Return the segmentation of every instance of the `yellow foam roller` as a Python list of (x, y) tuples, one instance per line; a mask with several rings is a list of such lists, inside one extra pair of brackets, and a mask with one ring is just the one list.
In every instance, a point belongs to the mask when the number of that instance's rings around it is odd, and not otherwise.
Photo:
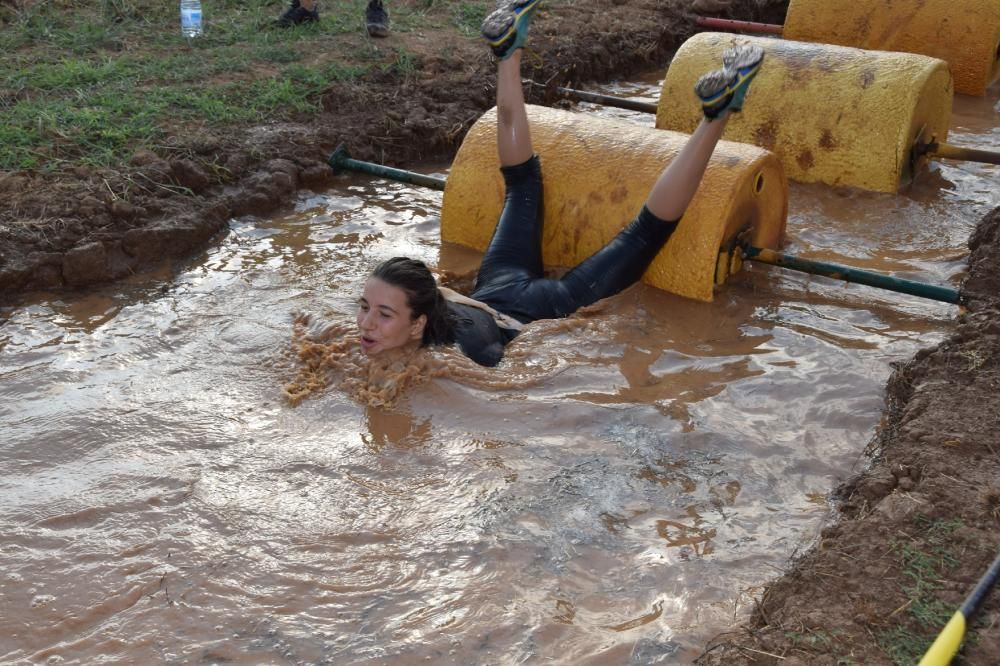
[[(655, 179), (688, 139), (687, 135), (661, 131), (640, 125), (529, 105), (528, 110), (533, 145), (541, 160), (544, 186), (543, 262), (548, 266), (574, 266), (603, 246), (639, 212)], [(721, 248), (743, 229), (753, 227), (749, 238), (755, 246), (778, 247), (783, 237), (787, 211), (788, 190), (783, 168), (775, 155), (756, 147), (724, 141), (718, 145), (695, 197), (671, 238), (644, 275), (645, 283), (690, 298), (711, 302), (716, 281), (716, 267)], [(502, 208), (504, 189), (496, 147), (496, 108), (482, 116), (468, 132), (455, 158), (445, 186), (441, 216), (441, 239), (483, 251), (487, 247)], [(699, 106), (689, 91), (688, 105)], [(726, 271), (720, 271), (720, 281), (725, 279)]]
[(925, 0), (902, 2), (894, 0), (790, 0), (782, 33), (786, 39), (841, 45), (873, 50), (906, 52), (930, 56), (947, 61), (951, 66), (956, 92), (982, 96), (991, 82), (1000, 77), (1000, 0)]
[(818, 182), (892, 193), (910, 180), (920, 164), (911, 162), (913, 144), (921, 134), (941, 142), (947, 138), (953, 94), (948, 64), (938, 59), (907, 53), (883, 52), (793, 41), (707, 32), (694, 35), (681, 46), (667, 70), (657, 110), (656, 128), (692, 132), (700, 118), (700, 110), (687, 102), (698, 76), (720, 65), (722, 52), (732, 44), (747, 42), (760, 45), (766, 52), (765, 60), (750, 89), (743, 111), (731, 116), (724, 137), (729, 140), (749, 143), (771, 150), (779, 156), (790, 179), (802, 182)]

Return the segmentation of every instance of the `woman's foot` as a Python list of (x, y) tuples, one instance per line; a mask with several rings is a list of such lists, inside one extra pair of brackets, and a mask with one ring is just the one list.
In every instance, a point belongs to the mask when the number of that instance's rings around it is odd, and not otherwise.
[(699, 78), (695, 85), (695, 92), (701, 101), (704, 114), (710, 120), (721, 117), (725, 112), (736, 112), (740, 111), (751, 82), (759, 70), (764, 56), (764, 50), (757, 45), (743, 44), (726, 50), (723, 54), (723, 69), (711, 71)]
[(508, 58), (518, 49), (523, 48), (527, 37), (532, 16), (540, 0), (499, 0), (495, 11), (488, 15), (482, 24), (481, 33), (490, 45), (495, 56), (500, 60)]

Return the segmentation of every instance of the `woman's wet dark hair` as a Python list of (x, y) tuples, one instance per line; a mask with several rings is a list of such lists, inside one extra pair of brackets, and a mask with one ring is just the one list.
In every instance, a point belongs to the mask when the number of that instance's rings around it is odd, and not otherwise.
[(412, 310), (412, 318), (415, 319), (421, 315), (426, 315), (427, 321), (423, 334), (422, 345), (441, 344), (450, 344), (455, 342), (454, 329), (454, 320), (447, 306), (447, 301), (439, 292), (436, 281), (427, 266), (421, 261), (403, 257), (395, 257), (385, 261), (375, 268), (371, 275), (403, 290), (407, 298), (407, 303)]

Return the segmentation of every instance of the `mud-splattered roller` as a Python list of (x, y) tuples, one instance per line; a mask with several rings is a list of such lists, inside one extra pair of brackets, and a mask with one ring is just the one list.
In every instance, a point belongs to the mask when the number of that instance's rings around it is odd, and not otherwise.
[(921, 163), (911, 163), (912, 146), (922, 132), (942, 143), (947, 138), (953, 95), (948, 65), (939, 59), (907, 53), (894, 53), (722, 33), (700, 33), (687, 40), (679, 49), (666, 73), (658, 106), (656, 124), (658, 128), (690, 133), (699, 121), (700, 110), (685, 102), (698, 75), (719, 63), (723, 50), (734, 43), (751, 42), (766, 50), (765, 61), (751, 88), (743, 111), (729, 120), (724, 139), (754, 144), (777, 153), (790, 179), (801, 182), (818, 182), (892, 193), (911, 180)]
[(790, 0), (782, 33), (785, 39), (832, 44), (884, 51), (896, 51), (926, 55), (944, 60), (950, 64), (957, 93), (983, 96), (991, 82), (1000, 77), (1000, 2), (996, 0), (921, 0), (917, 2), (901, 2), (893, 0)]
[[(685, 134), (662, 131), (640, 125), (529, 105), (528, 110), (533, 145), (541, 160), (544, 183), (544, 213), (543, 256), (546, 266), (573, 266), (601, 247), (636, 215), (662, 168), (676, 155), (688, 138)], [(752, 146), (724, 141), (718, 145), (697, 193), (673, 236), (644, 275), (645, 283), (689, 298), (712, 301), (720, 250), (744, 229), (752, 228), (747, 240), (759, 247), (776, 248), (782, 243), (788, 206), (788, 186), (781, 163), (772, 153)], [(502, 207), (504, 190), (496, 149), (496, 109), (487, 112), (469, 131), (455, 158), (445, 188), (441, 217), (441, 239), (483, 251), (487, 247)], [(685, 104), (700, 113), (690, 86), (684, 96)], [(727, 271), (719, 269), (719, 279), (724, 281)]]

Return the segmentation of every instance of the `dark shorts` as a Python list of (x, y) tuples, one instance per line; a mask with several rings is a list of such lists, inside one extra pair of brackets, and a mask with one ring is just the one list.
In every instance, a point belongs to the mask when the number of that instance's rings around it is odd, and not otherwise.
[(677, 221), (660, 220), (644, 206), (637, 216), (607, 244), (559, 279), (544, 278), (541, 246), (543, 222), (543, 192), (540, 162), (536, 155), (522, 164), (501, 168), (506, 187), (504, 207), (479, 271), (472, 297), (525, 323), (540, 319), (566, 317), (582, 307), (618, 293), (638, 281), (676, 227)]

